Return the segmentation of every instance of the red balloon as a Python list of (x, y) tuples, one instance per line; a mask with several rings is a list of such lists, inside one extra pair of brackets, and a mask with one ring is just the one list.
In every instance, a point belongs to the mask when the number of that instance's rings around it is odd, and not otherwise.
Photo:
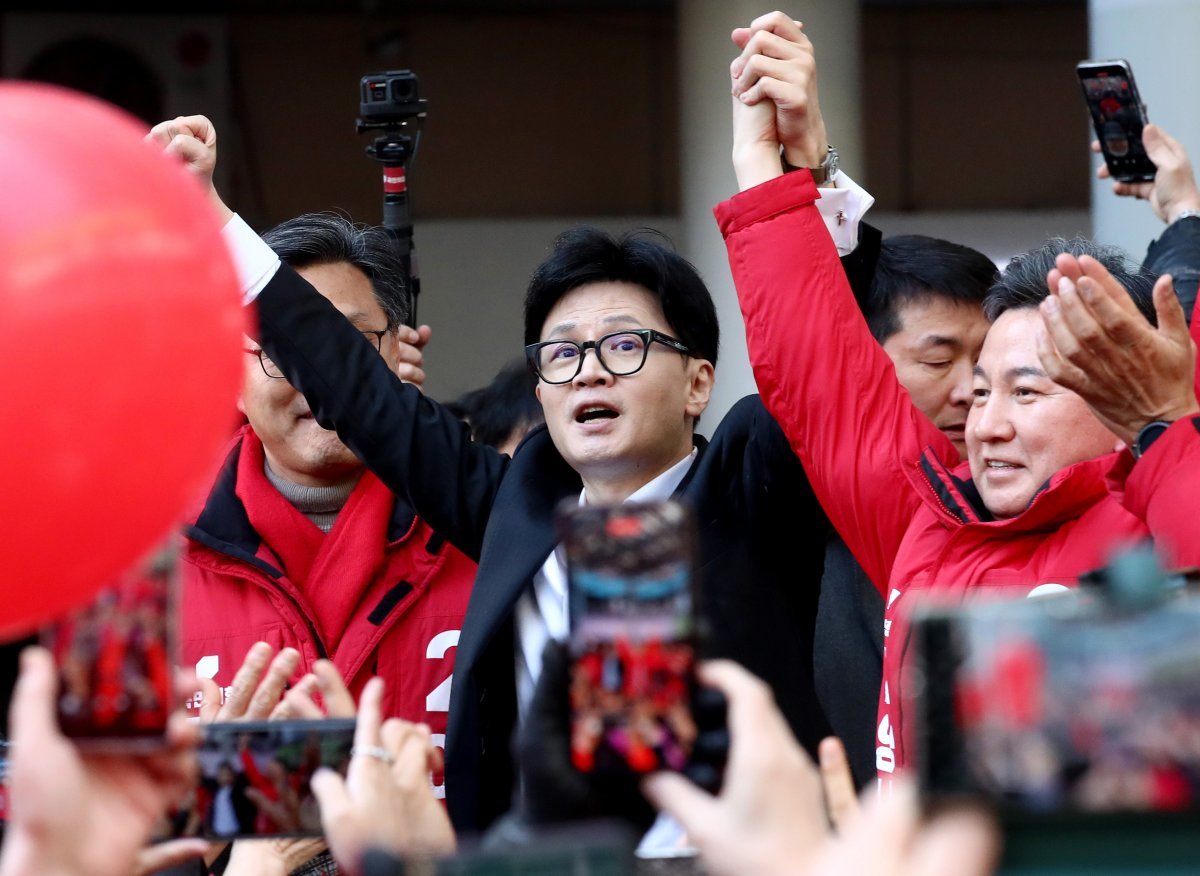
[(222, 241), (216, 215), (197, 183), (174, 161), (143, 140), (147, 128), (105, 103), (55, 87), (3, 83), (0, 94), (0, 447), (4, 450), (0, 478), (0, 635), (14, 635), (84, 601), (165, 535), (188, 502), (203, 492), (228, 433), (241, 375), (241, 337), (244, 321), (234, 269)]

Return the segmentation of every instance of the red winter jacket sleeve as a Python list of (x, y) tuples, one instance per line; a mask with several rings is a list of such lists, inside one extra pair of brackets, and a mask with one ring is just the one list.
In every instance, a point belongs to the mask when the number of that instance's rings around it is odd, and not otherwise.
[[(1123, 453), (1110, 475), (1110, 483), (1125, 508), (1146, 524), (1162, 557), (1168, 566), (1176, 568), (1200, 567), (1200, 527), (1192, 510), (1195, 506), (1195, 497), (1200, 494), (1200, 416), (1192, 416), (1176, 422), (1160, 436), (1136, 465), (1129, 453)], [(1200, 348), (1200, 320), (1194, 312), (1189, 326), (1192, 339)], [(1200, 360), (1197, 360), (1193, 387), (1200, 399)]]
[(930, 445), (942, 460), (957, 462), (957, 450), (915, 406), (896, 378), (892, 363), (870, 333), (843, 272), (834, 244), (814, 203), (819, 195), (809, 173), (797, 171), (746, 191), (717, 206), (715, 214), (726, 241), (731, 268), (745, 320), (749, 353), (758, 388), (769, 411), (783, 428), (829, 518), (885, 598), (892, 564), (919, 501), (914, 485), (921, 482), (920, 455)]
[(1200, 567), (1200, 524), (1194, 511), (1200, 490), (1200, 415), (1178, 420), (1159, 437), (1141, 459), (1134, 463), (1130, 454), (1124, 454), (1112, 476), (1123, 489), (1121, 500), (1125, 508), (1146, 524), (1164, 561), (1170, 568)]

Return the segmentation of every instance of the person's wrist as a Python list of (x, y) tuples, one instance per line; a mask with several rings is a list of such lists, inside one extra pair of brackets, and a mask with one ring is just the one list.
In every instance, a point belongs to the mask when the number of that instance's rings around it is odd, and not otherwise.
[(808, 141), (801, 145), (785, 145), (783, 149), (783, 158), (788, 164), (798, 168), (812, 168), (819, 167), (825, 159), (829, 151), (829, 145), (826, 138), (821, 137), (819, 141), (815, 139)]
[(1183, 419), (1200, 415), (1200, 405), (1194, 397), (1188, 402), (1182, 403), (1166, 413), (1160, 419), (1172, 422)]
[(778, 146), (767, 143), (756, 143), (749, 145), (735, 145), (733, 152), (733, 162), (739, 190), (743, 191), (782, 175), (783, 172), (779, 157)]
[[(1189, 402), (1182, 402), (1149, 419), (1144, 419), (1129, 427), (1126, 434), (1117, 434), (1120, 439), (1133, 451), (1135, 458), (1139, 458), (1165, 429), (1160, 427), (1164, 424), (1168, 426), (1182, 419), (1194, 417), (1200, 415), (1200, 404), (1194, 398)], [(1147, 444), (1144, 435), (1148, 430), (1155, 432)], [(1153, 430), (1149, 427), (1158, 427)]]
[(208, 196), (210, 202), (217, 213), (220, 224), (223, 228), (233, 217), (235, 213), (228, 207), (220, 196), (215, 187), (210, 184)]
[(829, 142), (825, 127), (818, 114), (818, 124), (805, 132), (803, 136), (792, 138), (784, 137), (785, 129), (781, 129), (782, 154), (785, 161), (795, 167), (812, 168), (820, 166), (829, 152)]
[(1181, 219), (1191, 217), (1200, 217), (1200, 196), (1184, 199), (1170, 205), (1166, 212), (1167, 225), (1173, 224)]

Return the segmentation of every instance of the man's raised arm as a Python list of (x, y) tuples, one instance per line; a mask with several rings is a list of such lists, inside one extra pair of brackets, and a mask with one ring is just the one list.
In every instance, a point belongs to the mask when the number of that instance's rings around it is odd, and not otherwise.
[(734, 164), (742, 193), (716, 208), (746, 324), (751, 362), (764, 402), (788, 435), (827, 514), (878, 588), (884, 593), (893, 561), (918, 501), (914, 486), (925, 478), (918, 457), (930, 445), (941, 459), (956, 460), (955, 448), (914, 406), (896, 378), (891, 361), (871, 336), (848, 284), (830, 236), (815, 205), (820, 193), (806, 170), (782, 175), (779, 150), (783, 142), (789, 164), (812, 164), (827, 146), (819, 116), (812, 46), (798, 25), (777, 12), (733, 33), (734, 43), (744, 50), (731, 68), (734, 81)]
[(216, 158), (216, 132), (204, 116), (187, 116), (157, 125), (148, 137), (178, 156), (206, 190), (215, 208), (226, 221), (225, 237), (236, 262), (247, 302), (256, 302), (259, 319), (258, 339), (268, 356), (282, 369), (289, 382), (305, 396), (319, 425), (336, 431), (339, 437), (392, 491), (408, 499), (422, 519), (472, 559), (478, 559), (487, 520), (508, 459), (491, 448), (471, 442), (468, 427), (412, 385), (405, 384), (334, 305), (280, 260), (260, 238), (224, 204), (212, 182)]

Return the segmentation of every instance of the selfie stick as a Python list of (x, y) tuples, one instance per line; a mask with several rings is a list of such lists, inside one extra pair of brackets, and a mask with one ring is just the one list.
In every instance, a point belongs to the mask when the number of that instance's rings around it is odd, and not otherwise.
[[(415, 75), (408, 71), (389, 71), (364, 77), (361, 84), (362, 98), (357, 126), (358, 133), (373, 129), (382, 129), (383, 133), (366, 149), (367, 154), (382, 166), (383, 198), (383, 227), (395, 242), (402, 264), (410, 299), (408, 325), (417, 327), (417, 305), (420, 292), (420, 280), (413, 239), (413, 229), (407, 193), (407, 171), (419, 145), (420, 129), (426, 117), (426, 101), (417, 97)], [(407, 130), (413, 130), (416, 134), (409, 136)]]

